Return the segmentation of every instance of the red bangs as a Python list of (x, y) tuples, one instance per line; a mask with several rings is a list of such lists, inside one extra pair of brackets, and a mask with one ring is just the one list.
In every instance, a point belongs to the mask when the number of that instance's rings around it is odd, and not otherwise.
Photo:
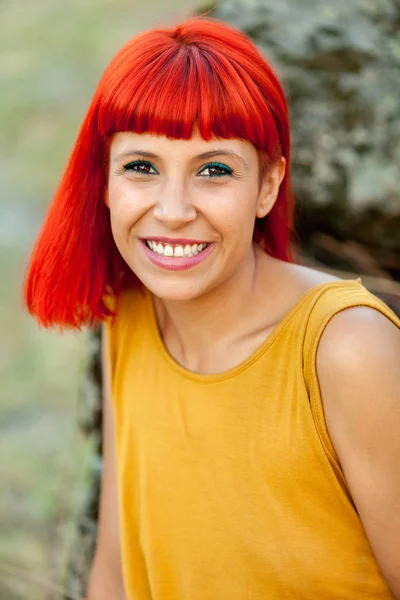
[[(99, 101), (98, 127), (101, 134), (107, 136), (118, 131), (148, 132), (180, 139), (191, 139), (194, 123), (204, 140), (208, 141), (213, 136), (224, 138), (238, 137), (247, 140), (271, 155), (278, 140), (277, 127), (259, 84), (249, 74), (250, 65), (254, 70), (254, 63), (246, 66), (245, 61), (239, 62), (221, 49), (208, 50), (205, 43), (200, 49), (193, 44), (181, 44), (167, 35), (168, 31), (159, 34), (163, 41), (164, 50), (150, 57), (147, 51), (147, 39), (138, 39), (124, 48), (105, 72), (103, 85), (107, 90)], [(137, 56), (133, 66), (126, 56)], [(113, 76), (116, 70), (121, 74), (117, 81)]]

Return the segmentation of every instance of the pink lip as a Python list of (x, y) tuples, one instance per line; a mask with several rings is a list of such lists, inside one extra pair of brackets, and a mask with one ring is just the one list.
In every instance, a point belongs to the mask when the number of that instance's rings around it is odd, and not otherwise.
[[(203, 261), (213, 250), (215, 244), (211, 243), (207, 248), (196, 255), (192, 257), (169, 257), (158, 255), (149, 249), (144, 241), (140, 240), (145, 253), (152, 263), (164, 269), (173, 271), (184, 270), (194, 267)], [(153, 238), (155, 242), (163, 240), (166, 238)], [(151, 240), (152, 238), (145, 238)], [(179, 242), (183, 244), (184, 242)]]

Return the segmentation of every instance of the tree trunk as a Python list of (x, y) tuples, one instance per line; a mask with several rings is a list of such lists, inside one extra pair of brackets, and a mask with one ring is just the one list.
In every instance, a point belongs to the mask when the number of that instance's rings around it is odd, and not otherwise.
[(88, 355), (87, 367), (81, 384), (79, 398), (79, 427), (83, 434), (89, 438), (92, 450), (89, 473), (88, 474), (84, 491), (84, 499), (81, 509), (81, 514), (76, 524), (75, 538), (70, 550), (65, 578), (66, 600), (73, 600), (86, 597), (87, 585), (96, 543), (102, 464), (102, 392), (101, 353), (101, 328), (89, 332)]

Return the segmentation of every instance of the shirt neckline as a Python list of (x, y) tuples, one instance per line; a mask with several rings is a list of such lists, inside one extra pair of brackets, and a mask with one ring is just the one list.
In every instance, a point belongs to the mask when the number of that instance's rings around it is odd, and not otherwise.
[(181, 365), (170, 355), (165, 346), (160, 333), (153, 301), (153, 295), (144, 285), (146, 310), (149, 319), (152, 336), (163, 359), (170, 367), (184, 378), (204, 384), (224, 381), (233, 377), (246, 369), (252, 364), (259, 359), (272, 344), (288, 323), (295, 315), (308, 299), (321, 289), (328, 289), (351, 284), (358, 286), (362, 285), (361, 279), (348, 279), (321, 283), (314, 286), (307, 291), (278, 323), (260, 346), (248, 357), (230, 369), (221, 372), (210, 374), (197, 373), (185, 368)]

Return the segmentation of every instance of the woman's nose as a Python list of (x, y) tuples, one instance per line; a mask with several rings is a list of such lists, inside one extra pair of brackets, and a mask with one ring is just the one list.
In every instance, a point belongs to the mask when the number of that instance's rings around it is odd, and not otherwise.
[(174, 185), (167, 189), (167, 185), (160, 193), (160, 197), (154, 209), (154, 217), (168, 227), (175, 229), (196, 219), (197, 213), (189, 198), (189, 195), (183, 186), (178, 186)]

